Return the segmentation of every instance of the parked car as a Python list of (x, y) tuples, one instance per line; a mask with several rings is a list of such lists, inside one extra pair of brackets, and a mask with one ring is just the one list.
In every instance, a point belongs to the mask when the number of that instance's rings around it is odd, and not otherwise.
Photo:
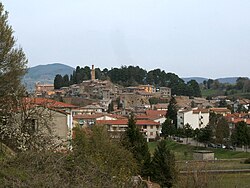
[(177, 140), (176, 141), (180, 143), (183, 143), (183, 140), (181, 138), (177, 138)]
[(217, 148), (221, 148), (225, 149), (227, 147), (223, 144), (217, 144)]
[(232, 150), (236, 150), (235, 149), (233, 146), (228, 145), (227, 144), (226, 149)]
[(217, 145), (212, 143), (208, 143), (208, 147), (215, 148), (217, 148)]

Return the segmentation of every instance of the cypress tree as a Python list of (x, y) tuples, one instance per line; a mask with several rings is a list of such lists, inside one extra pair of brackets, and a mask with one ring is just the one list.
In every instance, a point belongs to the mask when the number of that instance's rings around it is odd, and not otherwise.
[(173, 96), (170, 100), (168, 107), (167, 114), (166, 113), (166, 118), (167, 118), (173, 121), (173, 123), (175, 126), (176, 128), (177, 126), (177, 111), (178, 111), (177, 107), (177, 103), (175, 98)]

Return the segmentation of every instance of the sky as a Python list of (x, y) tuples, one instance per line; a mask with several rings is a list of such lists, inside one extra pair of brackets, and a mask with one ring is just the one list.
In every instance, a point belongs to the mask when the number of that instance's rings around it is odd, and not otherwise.
[(210, 78), (216, 78), (232, 76), (245, 76), (250, 77), (250, 0), (244, 0), (70, 0), (44, 0), (40, 1), (28, 0), (21, 1), (15, 0), (0, 0), (9, 14), (9, 23), (14, 29), (14, 35), (17, 40), (17, 45), (22, 47), (29, 61), (28, 66), (32, 67), (40, 64), (61, 63), (75, 67), (79, 65), (81, 67), (94, 65), (102, 69), (133, 65), (138, 66), (149, 71), (157, 68), (174, 73), (182, 77), (200, 76)]

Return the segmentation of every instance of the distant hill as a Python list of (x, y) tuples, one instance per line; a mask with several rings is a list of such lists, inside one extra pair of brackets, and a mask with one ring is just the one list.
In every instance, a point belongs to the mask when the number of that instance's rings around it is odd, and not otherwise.
[(203, 83), (204, 80), (208, 80), (208, 78), (198, 77), (189, 77), (185, 78), (182, 78), (186, 83), (190, 81), (191, 80), (195, 80), (199, 83)]
[(72, 74), (74, 68), (70, 67), (70, 66), (58, 63), (52, 63), (54, 64), (40, 65), (29, 68), (27, 74), (24, 76), (23, 81), (24, 84), (29, 91), (32, 91), (34, 88), (36, 82), (45, 83), (52, 83), (54, 82), (54, 78), (56, 74), (60, 74), (63, 76), (66, 74)]
[[(238, 77), (226, 77), (224, 78), (217, 78), (217, 79), (220, 83), (224, 83), (235, 84)], [(208, 78), (198, 77), (189, 77), (185, 78), (181, 78), (186, 82), (187, 82), (191, 80), (195, 80), (199, 83), (203, 83), (204, 80), (208, 80)], [(215, 80), (214, 78), (213, 80)]]
[(237, 77), (227, 77), (225, 78), (218, 78), (218, 81), (221, 83), (226, 83), (235, 84), (237, 79), (239, 78)]

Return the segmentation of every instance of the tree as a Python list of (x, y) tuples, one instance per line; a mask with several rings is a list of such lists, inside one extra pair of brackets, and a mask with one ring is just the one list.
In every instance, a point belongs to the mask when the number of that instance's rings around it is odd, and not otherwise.
[(55, 89), (59, 89), (64, 85), (64, 81), (62, 76), (59, 74), (57, 74), (54, 79), (54, 87)]
[(112, 100), (111, 102), (108, 106), (108, 108), (107, 112), (110, 113), (114, 111), (114, 104)]
[(188, 124), (185, 124), (183, 128), (184, 130), (184, 134), (187, 139), (186, 143), (188, 143), (188, 138), (191, 137), (192, 137), (193, 133), (193, 129), (190, 124), (186, 123)]
[(189, 87), (190, 91), (189, 96), (200, 97), (201, 97), (201, 91), (198, 83), (194, 80), (189, 80), (191, 81), (187, 82), (187, 86)]
[(174, 156), (167, 147), (166, 142), (167, 141), (163, 140), (159, 142), (156, 149), (155, 150), (151, 165), (152, 169), (152, 176), (151, 178), (153, 182), (155, 182), (159, 183), (161, 187), (172, 187), (176, 179), (177, 173), (175, 165), (175, 158)]
[(212, 85), (214, 81), (215, 80), (209, 79), (207, 81), (207, 89), (211, 89)]
[(226, 142), (224, 141), (227, 140), (229, 137), (230, 132), (229, 127), (229, 126), (226, 119), (222, 116), (218, 119), (215, 130), (216, 142), (221, 144)]
[(0, 103), (1, 115), (4, 116), (8, 115), (11, 111), (17, 104), (16, 100), (21, 96), (23, 96), (25, 92), (24, 88), (21, 83), (21, 79), (26, 72), (26, 68), (27, 60), (23, 51), (22, 48), (16, 48), (16, 41), (13, 35), (13, 31), (12, 27), (8, 23), (8, 13), (4, 11), (4, 6), (0, 1)]
[(8, 23), (8, 13), (4, 11), (4, 6), (0, 1), (0, 139), (5, 138), (9, 132), (9, 131), (13, 129), (13, 125), (11, 121), (15, 113), (19, 107), (20, 102), (22, 97), (26, 96), (26, 91), (21, 83), (21, 79), (26, 72), (26, 68), (27, 60), (23, 51), (22, 48), (16, 48), (16, 41), (13, 35), (13, 31), (12, 27)]
[(173, 121), (173, 123), (175, 126), (176, 128), (177, 126), (177, 111), (178, 111), (177, 107), (177, 103), (174, 97), (171, 97), (168, 107), (167, 114), (166, 113), (166, 118), (167, 118)]
[(246, 122), (242, 121), (240, 122), (239, 122), (235, 124), (235, 128), (232, 133), (231, 138), (232, 142), (237, 145), (240, 146), (245, 146), (246, 150), (247, 148), (247, 147), (250, 143), (250, 128), (248, 127), (247, 126)]
[(128, 120), (128, 127), (125, 132), (122, 138), (122, 145), (133, 154), (134, 157), (137, 161), (138, 166), (140, 170), (140, 174), (144, 177), (150, 176), (150, 167), (151, 157), (149, 152), (148, 145), (144, 136), (139, 130), (136, 126), (136, 122), (133, 114), (130, 114), (130, 116)]
[(229, 126), (226, 119), (222, 115), (213, 113), (210, 113), (209, 122), (209, 126), (212, 131), (212, 133), (216, 140), (216, 142), (221, 144), (226, 142), (225, 141), (229, 138), (230, 131), (229, 128)]
[(173, 124), (171, 119), (168, 118), (163, 122), (162, 127), (162, 136), (165, 138), (169, 136), (171, 136), (175, 134), (176, 132), (176, 128), (174, 124)]
[(199, 132), (196, 133), (198, 133), (197, 138), (198, 141), (201, 142), (205, 143), (207, 146), (208, 142), (210, 142), (212, 140), (212, 136), (213, 136), (212, 130), (210, 126), (205, 126), (207, 127), (201, 128)]
[(68, 87), (70, 85), (69, 76), (67, 74), (63, 76), (63, 85), (64, 87)]
[[(1, 187), (60, 187), (64, 188), (69, 187), (108, 187), (112, 188), (121, 187), (132, 187), (131, 182), (131, 177), (137, 174), (137, 165), (135, 160), (130, 152), (126, 150), (117, 143), (112, 141), (105, 127), (97, 126), (92, 129), (81, 129), (78, 127), (74, 129), (75, 136), (73, 140), (73, 149), (69, 152), (62, 153), (62, 152), (47, 151), (39, 152), (30, 151), (19, 153), (16, 157), (6, 161), (6, 163), (1, 161), (0, 176)], [(11, 171), (15, 172), (14, 177), (12, 173), (5, 173)]]

